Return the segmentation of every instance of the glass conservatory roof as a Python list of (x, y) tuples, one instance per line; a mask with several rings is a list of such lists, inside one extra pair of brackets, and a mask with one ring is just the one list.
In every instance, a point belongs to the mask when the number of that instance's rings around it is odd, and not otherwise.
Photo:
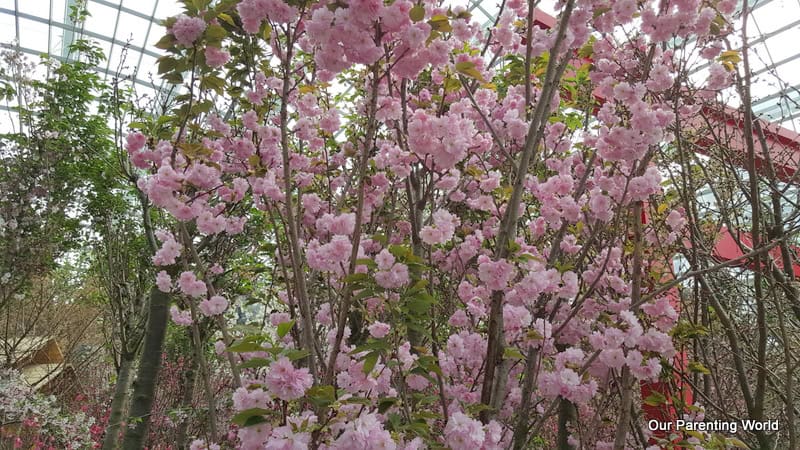
[[(82, 27), (76, 27), (69, 17), (70, 6), (77, 0), (0, 0), (0, 46), (17, 49), (34, 59), (43, 52), (63, 59), (71, 42), (81, 36), (91, 39), (98, 43), (108, 58), (98, 70), (106, 77), (131, 78), (136, 84), (138, 92), (157, 91), (164, 86), (156, 74), (156, 60), (162, 52), (153, 46), (165, 32), (159, 20), (181, 13), (181, 4), (175, 0), (87, 0), (87, 8), (90, 16)], [(747, 0), (752, 10), (748, 26), (751, 47), (750, 60), (754, 75), (752, 88), (754, 112), (761, 117), (800, 132), (800, 45), (800, 0)], [(494, 22), (501, 0), (466, 0), (474, 19), (488, 27)], [(552, 14), (555, 0), (540, 1), (539, 8)], [(727, 100), (731, 106), (738, 106), (738, 100), (734, 94)], [(463, 4), (461, 0), (445, 0), (445, 4)], [(4, 119), (0, 117), (0, 130), (5, 130)], [(703, 77), (702, 65), (696, 75)], [(6, 110), (13, 106), (7, 104), (0, 107)], [(735, 47), (737, 39), (732, 38), (731, 42)]]
[(151, 81), (150, 74), (155, 74), (156, 60), (162, 53), (152, 45), (166, 32), (160, 24), (161, 19), (181, 12), (181, 5), (173, 0), (87, 0), (87, 9), (90, 15), (82, 27), (76, 27), (69, 17), (70, 8), (76, 0), (0, 0), (0, 45), (6, 48), (16, 48), (34, 57), (45, 52), (59, 59), (67, 55), (69, 45), (76, 39), (82, 37), (93, 40), (101, 47), (107, 59), (98, 70), (106, 76), (132, 77), (139, 85), (152, 87), (152, 81), (156, 82), (156, 88), (160, 82), (155, 75)]

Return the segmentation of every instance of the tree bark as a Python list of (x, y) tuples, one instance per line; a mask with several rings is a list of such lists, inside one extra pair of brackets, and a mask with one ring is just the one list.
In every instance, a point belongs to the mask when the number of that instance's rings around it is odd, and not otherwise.
[(117, 448), (120, 436), (120, 425), (125, 415), (132, 372), (135, 360), (135, 355), (124, 353), (120, 359), (120, 366), (116, 381), (115, 390), (111, 405), (111, 409), (109, 419), (104, 438), (102, 450), (112, 450)]
[(161, 363), (161, 354), (167, 326), (168, 314), (169, 295), (153, 287), (150, 294), (149, 317), (137, 377), (134, 383), (128, 422), (122, 447), (126, 450), (140, 450), (144, 445), (147, 434), (157, 381)]
[(574, 404), (564, 398), (560, 398), (558, 410), (557, 450), (574, 450), (575, 446), (571, 445), (569, 441), (570, 433), (570, 423), (575, 423), (577, 412)]
[[(188, 369), (184, 374), (184, 390), (181, 402), (181, 411), (187, 411), (191, 408), (198, 374), (197, 359), (194, 355), (188, 367)], [(189, 422), (188, 417), (184, 417), (178, 426), (176, 442), (176, 448), (180, 449), (185, 448), (187, 437), (188, 426)]]

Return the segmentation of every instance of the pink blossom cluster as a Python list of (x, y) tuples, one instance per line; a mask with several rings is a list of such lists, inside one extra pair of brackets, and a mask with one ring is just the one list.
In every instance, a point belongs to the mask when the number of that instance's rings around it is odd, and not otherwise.
[(457, 162), (465, 157), (469, 148), (479, 144), (475, 141), (475, 131), (473, 121), (452, 114), (444, 117), (431, 116), (422, 110), (417, 110), (409, 121), (409, 132), (408, 143), (410, 150), (423, 160), (424, 164), (434, 170), (443, 171), (453, 168)]
[(392, 254), (384, 248), (375, 258), (378, 270), (374, 276), (377, 284), (386, 289), (394, 289), (407, 285), (410, 279), (407, 265), (397, 262)]
[(186, 47), (191, 47), (203, 33), (207, 26), (205, 21), (199, 17), (190, 17), (186, 15), (179, 15), (170, 29), (178, 43)]
[(445, 210), (437, 210), (433, 215), (434, 226), (427, 226), (423, 227), (420, 233), (420, 237), (427, 245), (432, 245), (444, 243), (453, 238), (456, 226), (460, 225), (460, 220), (455, 216)]
[(204, 54), (206, 62), (210, 67), (214, 68), (218, 68), (222, 66), (227, 63), (230, 59), (230, 53), (224, 50), (214, 46), (210, 45), (206, 47)]
[(156, 238), (162, 243), (162, 245), (153, 257), (153, 263), (158, 266), (164, 266), (176, 264), (176, 258), (180, 256), (182, 251), (182, 247), (171, 233), (163, 230), (159, 230), (154, 233)]
[(178, 281), (178, 285), (182, 293), (195, 298), (205, 296), (207, 292), (207, 287), (204, 281), (198, 279), (193, 271), (185, 271), (180, 274)]
[(312, 386), (313, 381), (307, 368), (296, 369), (288, 358), (281, 357), (270, 365), (268, 373), (266, 377), (266, 383), (270, 393), (276, 397), (286, 401), (298, 399), (303, 396), (306, 390)]
[(227, 309), (228, 305), (228, 301), (222, 296), (218, 295), (214, 295), (207, 299), (200, 302), (198, 306), (200, 310), (205, 316), (209, 317), (218, 315), (223, 313)]

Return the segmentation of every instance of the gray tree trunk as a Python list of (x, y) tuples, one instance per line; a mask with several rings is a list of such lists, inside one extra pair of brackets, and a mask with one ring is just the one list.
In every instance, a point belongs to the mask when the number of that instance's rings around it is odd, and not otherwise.
[(135, 359), (135, 355), (125, 354), (120, 359), (120, 368), (117, 377), (114, 394), (111, 405), (111, 410), (108, 424), (106, 428), (102, 449), (105, 450), (113, 450), (117, 448), (119, 442), (120, 426), (122, 421), (125, 416), (128, 397), (128, 390), (130, 386), (132, 371)]
[(161, 354), (166, 331), (168, 316), (169, 295), (153, 287), (150, 294), (149, 318), (136, 379), (134, 383), (128, 422), (122, 447), (126, 450), (141, 450), (144, 446), (149, 426), (151, 409), (153, 404), (156, 386), (161, 363)]

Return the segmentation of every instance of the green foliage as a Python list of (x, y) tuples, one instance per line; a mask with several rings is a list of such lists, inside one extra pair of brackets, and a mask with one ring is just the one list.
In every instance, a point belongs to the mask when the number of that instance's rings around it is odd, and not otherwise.
[(97, 231), (108, 217), (124, 214), (129, 208), (123, 197), (117, 166), (113, 133), (108, 124), (108, 116), (101, 111), (94, 113), (94, 104), (111, 90), (93, 69), (103, 58), (102, 52), (90, 42), (78, 40), (71, 47), (72, 60), (61, 63), (44, 56), (39, 64), (48, 70), (44, 79), (30, 79), (25, 76), (35, 66), (20, 53), (9, 53), (0, 67), (0, 79), (4, 79), (3, 92), (7, 95), (16, 94), (27, 100), (13, 109), (19, 116), (19, 126), (14, 132), (0, 134), (0, 191), (7, 193), (0, 201), (0, 213), (4, 222), (13, 221), (16, 228), (0, 237), (0, 272), (11, 273), (15, 283), (22, 288), (32, 276), (50, 271), (65, 254), (86, 249), (86, 243), (97, 236), (91, 230)]

